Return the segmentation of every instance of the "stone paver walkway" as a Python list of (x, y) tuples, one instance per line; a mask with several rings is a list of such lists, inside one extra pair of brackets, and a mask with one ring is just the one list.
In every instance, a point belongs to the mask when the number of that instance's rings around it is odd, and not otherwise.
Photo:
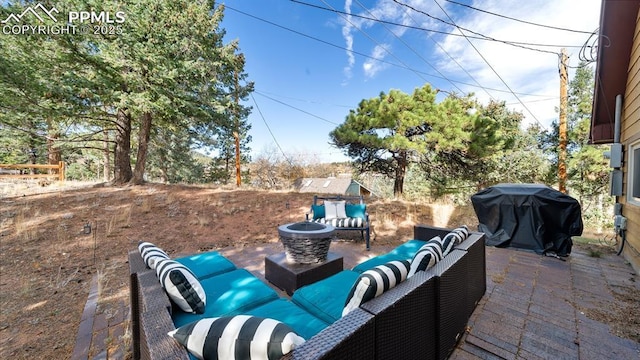
[[(507, 249), (487, 248), (487, 291), (469, 321), (469, 330), (452, 355), (453, 359), (640, 359), (640, 343), (616, 336), (616, 330), (597, 320), (604, 316), (621, 317), (629, 309), (616, 302), (617, 296), (640, 294), (640, 279), (623, 259), (612, 254), (592, 257), (586, 250), (575, 249), (565, 262), (555, 258), (540, 256), (534, 253)], [(640, 307), (640, 298), (636, 297), (637, 303), (631, 306)]]

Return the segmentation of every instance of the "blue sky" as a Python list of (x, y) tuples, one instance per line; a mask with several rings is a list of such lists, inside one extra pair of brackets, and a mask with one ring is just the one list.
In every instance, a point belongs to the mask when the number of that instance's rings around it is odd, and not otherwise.
[[(559, 104), (558, 52), (565, 46), (569, 55), (569, 67), (578, 65), (581, 48), (598, 26), (601, 0), (540, 0), (532, 1), (510, 0), (454, 0), (487, 12), (480, 11), (444, 0), (341, 0), (299, 0), (307, 4), (286, 0), (228, 0), (220, 2), (227, 6), (222, 26), (226, 31), (226, 41), (238, 38), (241, 51), (246, 57), (246, 71), (257, 90), (246, 104), (254, 108), (248, 119), (252, 126), (252, 156), (283, 155), (308, 163), (347, 160), (339, 149), (330, 146), (328, 133), (343, 122), (350, 109), (354, 109), (362, 99), (377, 97), (380, 92), (396, 89), (409, 93), (427, 83), (443, 91), (474, 92), (483, 104), (491, 99), (504, 100), (510, 108), (525, 113), (524, 124), (539, 123), (546, 127), (557, 117), (556, 109)], [(446, 34), (460, 34), (457, 29), (441, 20), (475, 32), (464, 31), (468, 36), (486, 36), (499, 40), (552, 46), (523, 45), (537, 50), (525, 49), (494, 41), (487, 41)], [(575, 31), (568, 31), (532, 25), (498, 16), (494, 14), (530, 22)], [(440, 34), (414, 28), (430, 29), (446, 33)]]

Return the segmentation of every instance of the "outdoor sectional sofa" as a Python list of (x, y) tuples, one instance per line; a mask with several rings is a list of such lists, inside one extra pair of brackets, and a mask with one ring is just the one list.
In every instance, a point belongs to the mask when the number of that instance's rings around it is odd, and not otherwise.
[(205, 316), (218, 316), (242, 314), (273, 318), (292, 327), (306, 342), (286, 355), (285, 359), (446, 359), (465, 330), (468, 319), (486, 290), (484, 233), (473, 233), (439, 262), (428, 270), (419, 272), (396, 286), (341, 317), (329, 306), (318, 306), (317, 301), (343, 301), (344, 291), (336, 291), (335, 284), (351, 285), (358, 272), (389, 261), (410, 257), (428, 240), (435, 236), (443, 237), (451, 230), (417, 225), (414, 229), (414, 238), (388, 253), (373, 258), (355, 267), (297, 290), (290, 299), (282, 298), (266, 284), (244, 269), (239, 269), (217, 252), (204, 253), (176, 260), (193, 270), (207, 292), (207, 313), (200, 315), (182, 313), (172, 304), (153, 270), (148, 269), (137, 250), (129, 251), (131, 312), (134, 359), (190, 359), (188, 350), (166, 334), (179, 326)]

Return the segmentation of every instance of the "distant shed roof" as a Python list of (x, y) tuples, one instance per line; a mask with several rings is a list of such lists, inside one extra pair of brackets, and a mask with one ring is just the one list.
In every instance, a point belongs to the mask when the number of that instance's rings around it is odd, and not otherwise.
[(329, 177), (327, 178), (303, 178), (296, 180), (294, 185), (299, 192), (309, 193), (326, 194), (364, 195), (367, 196), (373, 193), (363, 185), (356, 181), (350, 178), (334, 177)]

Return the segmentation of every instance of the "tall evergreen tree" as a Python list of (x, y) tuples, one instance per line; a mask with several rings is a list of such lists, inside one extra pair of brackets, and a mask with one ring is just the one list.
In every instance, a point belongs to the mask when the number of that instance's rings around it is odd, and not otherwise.
[[(603, 154), (607, 147), (588, 145), (592, 103), (593, 85), (593, 69), (587, 63), (581, 62), (578, 66), (573, 78), (569, 83), (567, 122), (567, 130), (568, 188), (569, 194), (574, 193), (577, 197), (594, 196), (602, 192), (608, 184), (608, 172), (607, 163)], [(552, 122), (551, 130), (541, 134), (541, 144), (551, 160), (551, 165), (548, 177), (551, 182), (556, 182), (558, 158), (558, 122)]]
[(470, 182), (478, 189), (500, 181), (504, 175), (500, 170), (511, 150), (522, 139), (519, 127), (522, 119), (522, 114), (507, 109), (505, 102), (492, 101), (484, 106), (477, 103), (469, 103), (471, 99), (460, 99), (452, 98), (462, 103), (464, 108), (473, 108), (475, 112), (474, 116), (468, 117), (466, 122), (459, 125), (463, 131), (465, 135), (461, 137), (462, 143), (457, 146), (446, 148), (440, 148), (435, 151), (428, 152), (421, 158), (421, 165), (425, 173), (429, 175), (435, 187), (447, 188), (452, 181), (461, 182)]
[(606, 192), (608, 184), (608, 174), (610, 169), (604, 153), (609, 147), (603, 146), (589, 145), (589, 135), (592, 110), (592, 99), (594, 81), (593, 76), (593, 70), (585, 63), (581, 63), (576, 71), (574, 78), (569, 82), (568, 118), (571, 125), (568, 135), (569, 141), (568, 150), (570, 155), (568, 165), (569, 187), (579, 198), (597, 196)]
[[(0, 131), (21, 131), (31, 138), (49, 139), (49, 154), (58, 150), (60, 142), (75, 143), (83, 147), (106, 148), (90, 142), (105, 142), (105, 131), (116, 134), (106, 141), (114, 141), (114, 182), (143, 182), (152, 135), (162, 133), (153, 129), (175, 132), (188, 137), (187, 143), (194, 146), (215, 146), (222, 131), (241, 124), (244, 135), (249, 126), (243, 121), (249, 110), (233, 103), (234, 96), (243, 100), (252, 89), (252, 84), (245, 81), (244, 61), (238, 61), (238, 42), (223, 43), (224, 30), (220, 28), (224, 8), (211, 1), (158, 1), (142, 0), (124, 3), (115, 1), (69, 0), (63, 6), (76, 10), (105, 9), (124, 12), (127, 18), (117, 33), (101, 35), (87, 34), (50, 36), (0, 37), (0, 110)], [(131, 169), (131, 142), (136, 133), (135, 169)], [(241, 120), (234, 124), (231, 114), (232, 107)], [(19, 4), (14, 8), (0, 10), (15, 12), (26, 4)]]
[(333, 144), (344, 150), (346, 155), (352, 158), (360, 172), (371, 171), (383, 174), (394, 179), (394, 196), (399, 197), (403, 194), (404, 180), (408, 165), (418, 161), (423, 154), (435, 156), (446, 153), (472, 154), (479, 151), (471, 141), (475, 138), (474, 132), (484, 131), (486, 136), (492, 136), (492, 128), (477, 127), (485, 120), (469, 113), (469, 109), (474, 106), (471, 98), (448, 97), (440, 103), (435, 103), (437, 91), (427, 84), (409, 95), (397, 90), (391, 90), (388, 94), (382, 93), (376, 98), (361, 101), (356, 110), (351, 110), (345, 121), (330, 133)]

